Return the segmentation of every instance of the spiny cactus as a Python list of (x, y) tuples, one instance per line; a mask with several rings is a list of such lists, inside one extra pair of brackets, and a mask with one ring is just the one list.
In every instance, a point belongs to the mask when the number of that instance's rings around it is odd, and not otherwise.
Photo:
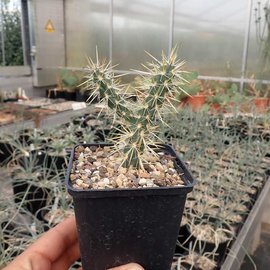
[(161, 142), (157, 134), (158, 126), (163, 123), (162, 114), (163, 108), (168, 107), (170, 110), (175, 108), (172, 101), (174, 100), (178, 92), (185, 92), (182, 86), (188, 83), (182, 75), (187, 72), (182, 70), (183, 62), (180, 62), (177, 58), (176, 50), (174, 49), (168, 58), (163, 52), (161, 62), (149, 54), (153, 61), (145, 66), (146, 72), (138, 71), (141, 77), (140, 84), (137, 90), (145, 96), (139, 103), (133, 104), (131, 109), (128, 103), (123, 97), (125, 90), (123, 85), (121, 85), (118, 77), (114, 75), (112, 66), (108, 63), (99, 61), (98, 54), (95, 64), (89, 57), (85, 85), (93, 91), (92, 97), (98, 93), (102, 101), (106, 101), (109, 108), (113, 110), (114, 114), (119, 118), (123, 128), (121, 135), (116, 138), (114, 142), (117, 147), (123, 150), (124, 156), (123, 166), (128, 167), (143, 168), (144, 159), (142, 154), (146, 151), (150, 151), (154, 153), (150, 145), (156, 145)]

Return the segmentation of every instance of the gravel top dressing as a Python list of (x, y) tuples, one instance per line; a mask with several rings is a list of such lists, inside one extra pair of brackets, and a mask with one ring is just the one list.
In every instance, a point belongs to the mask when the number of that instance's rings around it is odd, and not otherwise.
[(90, 147), (78, 146), (75, 151), (75, 158), (70, 176), (73, 188), (80, 189), (99, 189), (122, 188), (148, 188), (155, 187), (184, 186), (185, 184), (176, 170), (174, 164), (174, 157), (159, 151), (155, 156), (153, 153), (146, 153), (144, 157), (144, 170), (142, 169), (126, 168), (121, 166), (123, 159), (119, 152), (114, 151), (113, 147), (102, 147), (92, 146)]

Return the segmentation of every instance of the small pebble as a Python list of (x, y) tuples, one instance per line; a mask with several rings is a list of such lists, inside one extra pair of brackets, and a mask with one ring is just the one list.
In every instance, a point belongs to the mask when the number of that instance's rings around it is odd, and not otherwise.
[(84, 183), (83, 180), (79, 179), (77, 179), (76, 182), (76, 184), (80, 186)]
[(139, 185), (143, 186), (147, 184), (147, 180), (144, 178), (140, 178), (139, 183)]
[(169, 168), (167, 172), (168, 174), (175, 175), (176, 174), (176, 170), (172, 168)]
[(95, 152), (97, 148), (97, 146), (91, 146), (89, 147), (92, 152)]
[(76, 149), (76, 151), (80, 153), (84, 151), (85, 148), (84, 147), (80, 145), (80, 147), (79, 145)]
[(147, 172), (145, 171), (140, 171), (139, 173), (139, 177), (144, 178), (150, 178), (151, 175)]
[(88, 156), (87, 159), (88, 162), (93, 163), (97, 160), (96, 159), (90, 156)]
[(70, 180), (73, 181), (77, 179), (77, 175), (73, 174), (70, 174)]
[(103, 164), (99, 161), (96, 161), (92, 163), (97, 167), (99, 167)]
[(89, 147), (87, 147), (84, 149), (85, 153), (91, 153), (92, 152)]

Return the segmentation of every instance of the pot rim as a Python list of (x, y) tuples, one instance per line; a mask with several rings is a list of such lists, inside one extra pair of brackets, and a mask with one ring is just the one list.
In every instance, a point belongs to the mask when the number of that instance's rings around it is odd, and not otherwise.
[(80, 197), (84, 198), (89, 197), (108, 197), (115, 196), (124, 197), (135, 196), (158, 195), (162, 195), (166, 196), (171, 195), (177, 195), (186, 196), (187, 193), (191, 192), (196, 181), (193, 177), (185, 164), (179, 157), (171, 146), (165, 144), (161, 146), (162, 150), (169, 152), (176, 158), (176, 164), (178, 165), (178, 169), (181, 169), (184, 176), (182, 179), (186, 184), (182, 186), (160, 187), (138, 188), (121, 188), (99, 189), (89, 189), (81, 190), (74, 188), (71, 186), (69, 177), (71, 172), (75, 150), (79, 146), (111, 146), (114, 144), (104, 143), (79, 143), (73, 147), (70, 157), (66, 176), (65, 181), (68, 191), (72, 196)]

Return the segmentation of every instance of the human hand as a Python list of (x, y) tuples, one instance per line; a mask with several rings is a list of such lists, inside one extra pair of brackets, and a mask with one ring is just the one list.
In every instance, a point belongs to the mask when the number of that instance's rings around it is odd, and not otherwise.
[[(79, 246), (78, 241), (76, 226), (75, 217), (70, 217), (59, 224), (55, 227), (50, 230), (42, 236), (33, 244), (28, 248), (12, 262), (5, 268), (2, 270), (68, 270), (73, 263), (80, 258)], [(143, 268), (137, 264), (133, 263), (111, 269), (112, 270), (143, 270)]]

